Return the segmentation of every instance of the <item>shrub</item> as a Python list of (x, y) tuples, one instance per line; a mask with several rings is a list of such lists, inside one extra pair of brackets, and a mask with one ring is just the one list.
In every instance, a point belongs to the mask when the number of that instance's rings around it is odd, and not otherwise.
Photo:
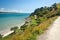
[(0, 33), (0, 38), (2, 38), (2, 35)]

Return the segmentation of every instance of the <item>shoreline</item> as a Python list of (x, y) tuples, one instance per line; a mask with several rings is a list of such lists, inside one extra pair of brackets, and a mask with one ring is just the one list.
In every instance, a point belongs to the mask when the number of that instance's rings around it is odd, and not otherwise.
[(8, 32), (1, 37), (3, 37), (7, 36), (13, 33), (15, 31), (10, 31)]
[(25, 24), (25, 22), (23, 23), (19, 25), (18, 24), (18, 28), (19, 30), (21, 26)]
[[(2, 30), (0, 33), (2, 36), (3, 37), (7, 36), (14, 32), (15, 31), (11, 31), (10, 28), (6, 30)], [(24, 25), (25, 22), (19, 25), (17, 25), (19, 30), (21, 26)]]

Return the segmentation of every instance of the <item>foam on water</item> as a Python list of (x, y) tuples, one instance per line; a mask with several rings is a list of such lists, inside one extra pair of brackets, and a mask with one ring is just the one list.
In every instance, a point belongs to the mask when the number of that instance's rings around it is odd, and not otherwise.
[(0, 33), (3, 31), (10, 29), (12, 27), (20, 25), (26, 20), (24, 19), (30, 15), (29, 13), (1, 13), (0, 16)]

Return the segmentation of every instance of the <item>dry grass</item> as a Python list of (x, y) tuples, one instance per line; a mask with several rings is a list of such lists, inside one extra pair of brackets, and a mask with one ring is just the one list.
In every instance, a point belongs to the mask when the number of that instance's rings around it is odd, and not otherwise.
[(48, 29), (49, 25), (51, 25), (51, 23), (58, 17), (56, 16), (51, 18), (50, 18), (42, 23), (38, 26), (36, 26), (31, 29), (31, 27), (28, 27), (21, 35), (17, 34), (14, 35), (6, 39), (9, 40), (36, 40), (36, 38), (38, 34), (34, 33), (36, 30), (39, 34), (43, 34), (45, 31), (46, 30)]

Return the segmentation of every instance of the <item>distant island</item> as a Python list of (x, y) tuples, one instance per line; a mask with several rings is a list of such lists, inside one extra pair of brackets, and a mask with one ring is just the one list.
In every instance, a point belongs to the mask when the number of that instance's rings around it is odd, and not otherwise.
[(2, 12), (0, 12), (0, 13), (4, 13)]
[(20, 13), (18, 12), (0, 12), (1, 13)]
[[(32, 12), (30, 16), (26, 18), (25, 22), (22, 26), (21, 25), (19, 29), (17, 26), (10, 29), (13, 30), (15, 31), (9, 35), (5, 37), (2, 37), (2, 35), (0, 35), (0, 40), (37, 40), (37, 36), (38, 36), (44, 33), (54, 21), (55, 20), (56, 20), (59, 15), (60, 17), (60, 3), (56, 3), (58, 4), (54, 3), (51, 7), (45, 7), (47, 6), (39, 8), (37, 8), (33, 13)], [(4, 13), (2, 12), (0, 12), (0, 13)]]

